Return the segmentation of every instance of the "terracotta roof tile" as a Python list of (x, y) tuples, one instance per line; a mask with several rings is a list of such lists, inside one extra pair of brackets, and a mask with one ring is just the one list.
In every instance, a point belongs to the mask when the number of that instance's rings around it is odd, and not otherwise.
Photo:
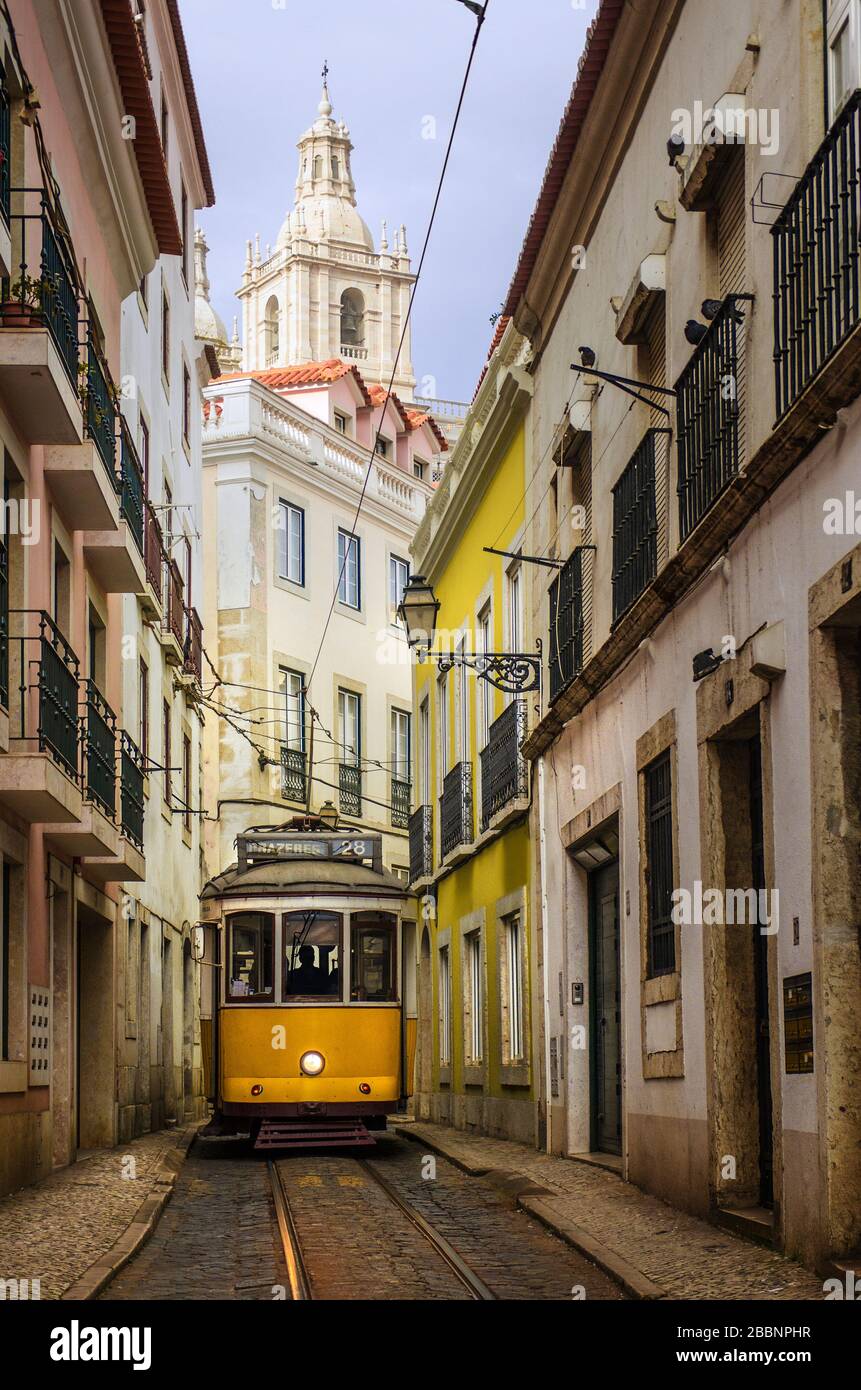
[(171, 22), (190, 118), (208, 206), (212, 206), (216, 200), (200, 114), (179, 10), (178, 0), (167, 0), (167, 7)]
[(372, 404), (372, 397), (357, 368), (338, 359), (334, 358), (318, 363), (308, 363), (280, 368), (274, 368), (243, 372), (226, 373), (220, 377), (221, 383), (244, 378), (251, 378), (276, 391), (296, 387), (331, 384), (349, 374), (353, 375), (367, 406)]

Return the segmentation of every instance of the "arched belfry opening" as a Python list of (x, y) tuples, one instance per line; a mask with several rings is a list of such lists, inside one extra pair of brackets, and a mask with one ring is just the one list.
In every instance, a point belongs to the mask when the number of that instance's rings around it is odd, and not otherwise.
[(364, 320), (365, 306), (364, 297), (358, 289), (353, 288), (344, 291), (341, 296), (340, 305), (341, 329), (341, 344), (349, 346), (363, 346), (365, 341), (364, 332)]
[(277, 364), (280, 347), (280, 311), (277, 297), (272, 295), (266, 303), (264, 320), (265, 330), (265, 358), (267, 366)]

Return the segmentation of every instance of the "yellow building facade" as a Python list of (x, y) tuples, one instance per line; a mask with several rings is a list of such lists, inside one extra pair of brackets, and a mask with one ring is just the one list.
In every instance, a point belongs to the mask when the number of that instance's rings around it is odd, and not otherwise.
[(534, 645), (526, 626), (525, 577), (517, 552), (527, 515), (529, 375), (525, 372), (523, 339), (509, 326), (493, 351), (463, 431), (413, 546), (414, 572), (425, 577), (440, 604), (431, 658), (417, 662), (414, 689), (416, 809), (411, 818), (411, 884), (419, 896), (419, 1015), (415, 1107), (420, 1116), (487, 1133), (533, 1141), (536, 1121), (533, 1021), (528, 771), (519, 751), (538, 692), (519, 694), (500, 689), (460, 656), (531, 651)]

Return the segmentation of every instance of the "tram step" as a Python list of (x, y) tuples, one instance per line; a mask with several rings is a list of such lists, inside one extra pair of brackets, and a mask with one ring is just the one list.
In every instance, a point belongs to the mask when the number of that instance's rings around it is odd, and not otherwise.
[(320, 1147), (361, 1147), (374, 1146), (375, 1141), (361, 1122), (349, 1120), (321, 1120), (315, 1121), (289, 1121), (263, 1120), (255, 1144), (255, 1149), (274, 1149)]

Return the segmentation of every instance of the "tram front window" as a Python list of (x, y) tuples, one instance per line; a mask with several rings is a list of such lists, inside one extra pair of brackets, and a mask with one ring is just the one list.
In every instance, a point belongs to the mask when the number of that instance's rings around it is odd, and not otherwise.
[(262, 913), (241, 913), (229, 918), (230, 938), (230, 971), (227, 994), (228, 1001), (272, 1001), (274, 997), (273, 981), (274, 949), (274, 920), (271, 915)]
[(394, 914), (379, 912), (361, 912), (351, 914), (351, 998), (358, 1001), (389, 1002), (397, 999), (395, 980), (395, 934), (396, 918)]
[(298, 911), (284, 914), (284, 1002), (307, 1002), (313, 1000), (324, 1002), (341, 1001), (341, 974), (340, 967), (342, 920), (340, 914), (318, 911)]

